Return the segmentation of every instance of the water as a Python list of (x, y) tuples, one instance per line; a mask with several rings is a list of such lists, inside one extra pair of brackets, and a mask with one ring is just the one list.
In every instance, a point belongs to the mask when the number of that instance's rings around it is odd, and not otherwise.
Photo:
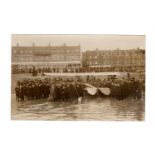
[(15, 95), (12, 95), (12, 119), (15, 120), (94, 120), (115, 121), (143, 121), (144, 119), (144, 108), (145, 110), (144, 100), (134, 100), (130, 98), (120, 101), (116, 99), (108, 97), (109, 98), (91, 97), (83, 97), (81, 105), (80, 103), (79, 105), (77, 100), (72, 101), (72, 103), (62, 102), (54, 102), (56, 103), (51, 102), (47, 102), (45, 99), (36, 101), (27, 101), (23, 103), (15, 101)]

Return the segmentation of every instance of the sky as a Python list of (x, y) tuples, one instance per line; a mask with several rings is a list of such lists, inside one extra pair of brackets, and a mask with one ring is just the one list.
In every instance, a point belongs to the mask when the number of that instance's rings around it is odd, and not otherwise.
[(60, 46), (64, 44), (64, 43), (69, 46), (74, 46), (80, 45), (82, 51), (98, 49), (101, 50), (111, 50), (119, 48), (120, 49), (131, 49), (139, 47), (139, 48), (144, 49), (145, 49), (145, 36), (143, 35), (105, 35), (99, 34), (93, 35), (87, 34), (89, 35), (76, 35), (78, 34), (72, 35), (59, 35), (61, 34), (55, 35), (51, 35), (33, 34), (13, 34), (12, 37), (12, 45), (15, 46), (16, 46), (18, 42), (19, 46), (32, 46), (32, 45), (34, 42), (36, 46), (46, 46), (50, 44), (52, 46)]

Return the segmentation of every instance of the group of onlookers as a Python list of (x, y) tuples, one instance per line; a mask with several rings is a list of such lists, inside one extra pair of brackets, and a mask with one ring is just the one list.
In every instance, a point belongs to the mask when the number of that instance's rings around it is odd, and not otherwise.
[[(125, 78), (111, 78), (100, 80), (102, 79), (92, 78), (88, 78), (83, 82), (82, 79), (75, 80), (74, 78), (62, 79), (64, 78), (46, 78), (46, 77), (42, 79), (38, 78), (30, 79), (25, 79), (17, 82), (15, 89), (15, 92), (17, 101), (33, 100), (42, 99), (48, 99), (52, 101), (70, 101), (77, 98), (82, 96), (89, 95), (89, 92), (86, 91), (86, 85), (83, 84), (87, 83), (97, 88), (110, 88), (111, 91), (110, 96), (119, 99), (123, 99), (129, 97), (129, 96), (135, 99), (139, 99), (144, 98), (145, 88), (145, 81), (141, 79), (129, 78), (131, 77)], [(96, 94), (99, 96), (105, 96), (99, 92)]]

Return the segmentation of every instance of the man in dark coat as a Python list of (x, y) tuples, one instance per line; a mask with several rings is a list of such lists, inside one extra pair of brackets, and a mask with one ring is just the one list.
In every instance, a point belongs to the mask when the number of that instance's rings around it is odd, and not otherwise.
[(19, 101), (20, 99), (20, 86), (18, 84), (15, 88), (16, 100)]
[(67, 100), (67, 89), (66, 84), (62, 84), (61, 90), (62, 88), (61, 92), (62, 100), (65, 101)]
[(20, 88), (20, 97), (21, 101), (24, 101), (24, 92), (25, 94), (24, 89), (23, 83)]

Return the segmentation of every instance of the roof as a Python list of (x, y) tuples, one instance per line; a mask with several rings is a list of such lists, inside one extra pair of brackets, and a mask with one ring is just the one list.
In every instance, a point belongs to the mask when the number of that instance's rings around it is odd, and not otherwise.
[[(50, 55), (56, 52), (60, 52), (61, 53), (66, 52), (66, 50), (79, 50), (75, 52), (80, 52), (80, 46), (12, 46), (12, 51), (16, 50), (16, 53), (12, 53), (14, 54), (20, 54), (18, 53), (22, 50), (23, 50), (23, 53), (20, 53), (21, 54), (29, 54), (27, 52), (32, 51), (31, 52), (31, 54), (36, 55)], [(28, 51), (26, 52), (24, 51)]]

